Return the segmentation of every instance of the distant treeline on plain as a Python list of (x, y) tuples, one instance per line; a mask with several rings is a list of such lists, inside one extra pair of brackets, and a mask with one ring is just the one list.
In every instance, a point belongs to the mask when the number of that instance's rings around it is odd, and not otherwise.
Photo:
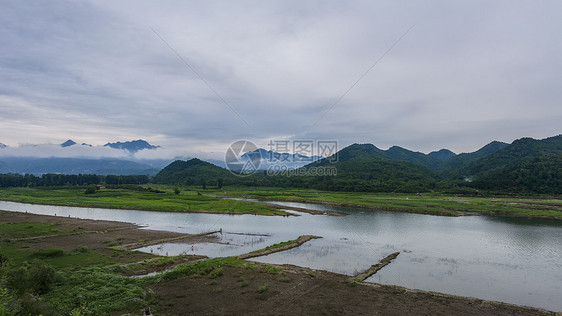
[(146, 175), (107, 175), (85, 174), (70, 175), (60, 174), (45, 174), (39, 177), (31, 174), (22, 175), (18, 174), (0, 174), (0, 187), (11, 187), (56, 186), (67, 186), (107, 184), (108, 185), (131, 184), (147, 184), (150, 178)]

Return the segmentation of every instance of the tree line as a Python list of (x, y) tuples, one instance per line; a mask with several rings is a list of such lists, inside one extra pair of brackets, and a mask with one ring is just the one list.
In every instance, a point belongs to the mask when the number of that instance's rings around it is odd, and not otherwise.
[(40, 176), (29, 174), (22, 175), (18, 174), (0, 174), (0, 187), (27, 187), (50, 186), (78, 186), (104, 184), (112, 185), (129, 184), (137, 184), (137, 185), (149, 183), (150, 179), (147, 175), (107, 175), (85, 174), (65, 175), (67, 174), (44, 174)]

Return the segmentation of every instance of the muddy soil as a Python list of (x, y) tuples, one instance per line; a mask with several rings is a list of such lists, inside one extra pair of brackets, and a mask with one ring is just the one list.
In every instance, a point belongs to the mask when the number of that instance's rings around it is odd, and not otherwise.
[(155, 303), (151, 308), (155, 315), (556, 315), (551, 312), (508, 304), (477, 299), (407, 289), (402, 287), (381, 285), (370, 283), (349, 283), (347, 276), (321, 271), (313, 271), (299, 267), (284, 265), (284, 271), (277, 273), (269, 273), (261, 269), (250, 270), (246, 268), (224, 267), (222, 276), (212, 279), (205, 277), (187, 277), (155, 284), (151, 288), (156, 298)]
[[(69, 252), (80, 246), (85, 246), (101, 255), (111, 256), (117, 251), (111, 248), (129, 244), (181, 237), (186, 237), (174, 242), (195, 244), (202, 242), (214, 242), (218, 240), (211, 236), (193, 236), (179, 233), (141, 229), (142, 227), (129, 223), (61, 217), (14, 212), (0, 211), (0, 223), (7, 223), (26, 222), (44, 224), (53, 224), (56, 229), (62, 231), (61, 235), (38, 236), (18, 241), (30, 249), (59, 248)], [(119, 251), (123, 256), (112, 258), (112, 261), (125, 262), (155, 257), (155, 255), (139, 252)]]

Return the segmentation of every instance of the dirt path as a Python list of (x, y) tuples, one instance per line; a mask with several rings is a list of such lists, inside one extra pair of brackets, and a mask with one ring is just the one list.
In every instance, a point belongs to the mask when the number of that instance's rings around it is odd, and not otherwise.
[(308, 235), (303, 235), (298, 237), (298, 238), (295, 242), (282, 246), (270, 249), (260, 251), (252, 252), (237, 256), (238, 259), (247, 259), (256, 257), (263, 256), (278, 252), (283, 251), (297, 247), (308, 241), (312, 239), (318, 239), (323, 237)]
[(391, 263), (391, 261), (395, 259), (400, 253), (401, 252), (395, 252), (386, 257), (379, 262), (379, 263), (372, 266), (364, 272), (357, 275), (351, 278), (352, 281), (363, 281), (376, 273), (381, 269), (387, 265)]

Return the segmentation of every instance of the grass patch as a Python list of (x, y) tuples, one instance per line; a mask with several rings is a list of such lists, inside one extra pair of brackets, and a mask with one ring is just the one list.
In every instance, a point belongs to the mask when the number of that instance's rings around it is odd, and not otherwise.
[(219, 277), (223, 275), (223, 271), (222, 267), (221, 267), (213, 269), (209, 274), (208, 277), (212, 279)]
[(278, 248), (288, 245), (294, 244), (297, 242), (296, 238), (295, 240), (291, 240), (283, 242), (278, 243), (273, 245), (271, 245), (265, 248), (250, 252), (253, 253), (258, 253), (260, 252)]
[(292, 281), (289, 277), (284, 274), (282, 275), (277, 279), (281, 282), (288, 283), (290, 283)]
[(55, 285), (51, 291), (45, 295), (45, 300), (55, 307), (60, 314), (68, 314), (74, 309), (84, 306), (93, 314), (99, 314), (110, 313), (114, 311), (136, 311), (147, 304), (144, 300), (145, 294), (145, 281), (141, 279), (131, 278), (108, 272), (106, 267), (102, 266), (93, 266), (73, 269), (65, 269), (57, 272)]
[(31, 237), (49, 235), (58, 235), (64, 233), (66, 233), (60, 229), (57, 229), (58, 223), (48, 224), (41, 224), (25, 222), (20, 222), (16, 223), (0, 223), (0, 235), (4, 238), (15, 238)]
[(257, 292), (261, 294), (262, 293), (266, 292), (268, 288), (268, 284), (266, 283), (258, 287)]
[(82, 253), (86, 253), (90, 251), (89, 247), (85, 246), (80, 246), (76, 247), (73, 251), (74, 252)]
[(223, 274), (222, 267), (227, 266), (247, 266), (248, 264), (246, 261), (232, 257), (225, 257), (223, 258), (215, 258), (190, 264), (181, 264), (177, 266), (174, 270), (161, 274), (159, 277), (166, 280), (174, 279), (178, 278), (182, 276), (199, 276), (210, 275), (212, 272), (215, 278)]
[(243, 277), (241, 277), (241, 281), (239, 282), (239, 286), (241, 287), (245, 287), (249, 285), (249, 281)]
[(211, 291), (211, 292), (216, 294), (219, 293), (223, 292), (224, 291), (222, 287), (214, 287)]
[(269, 265), (265, 267), (265, 271), (268, 273), (273, 274), (277, 274), (283, 270), (283, 268), (275, 266)]
[(62, 249), (56, 248), (51, 248), (47, 249), (42, 249), (32, 252), (30, 256), (32, 258), (44, 259), (49, 258), (60, 257), (64, 255), (64, 251)]
[(267, 215), (274, 214), (285, 215), (289, 213), (262, 204), (240, 201), (234, 201), (203, 194), (199, 195), (192, 191), (182, 190), (182, 194), (174, 194), (172, 190), (166, 190), (166, 193), (158, 193), (164, 191), (154, 189), (145, 191), (129, 188), (109, 188), (98, 190), (93, 194), (84, 194), (84, 187), (54, 188), (42, 187), (40, 188), (8, 188), (0, 190), (0, 199), (18, 202), (55, 205), (112, 208), (135, 209), (158, 211), (199, 212), (230, 213)]
[(248, 187), (229, 186), (220, 191), (208, 192), (210, 194), (232, 198), (250, 198), (259, 200), (288, 201), (311, 203), (325, 203), (358, 208), (389, 211), (424, 213), (438, 215), (457, 215), (465, 213), (483, 213), (493, 215), (510, 215), (536, 217), (547, 217), (562, 219), (562, 201), (559, 196), (550, 197), (546, 196), (538, 198), (528, 197), (482, 196), (461, 196), (438, 193), (408, 194), (402, 193), (337, 192), (298, 188)]

